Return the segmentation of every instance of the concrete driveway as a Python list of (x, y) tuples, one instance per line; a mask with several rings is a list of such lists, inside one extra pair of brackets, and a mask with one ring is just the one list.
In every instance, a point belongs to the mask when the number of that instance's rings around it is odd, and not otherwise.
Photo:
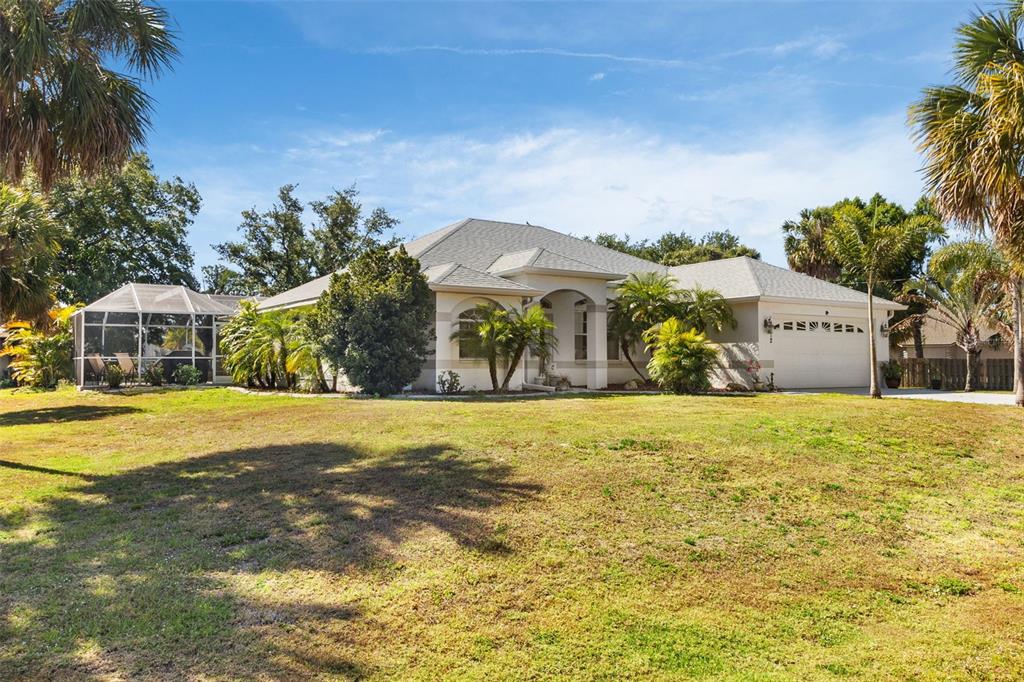
[[(964, 403), (1013, 406), (1014, 398), (1012, 392), (1000, 392), (996, 393), (984, 392), (965, 393), (961, 391), (955, 391), (933, 390), (921, 388), (889, 389), (883, 386), (882, 391), (884, 397), (889, 398), (929, 400)], [(838, 388), (804, 389), (787, 391), (783, 393), (798, 394), (812, 394), (835, 393), (868, 396), (870, 390), (866, 387), (854, 387), (852, 388)]]

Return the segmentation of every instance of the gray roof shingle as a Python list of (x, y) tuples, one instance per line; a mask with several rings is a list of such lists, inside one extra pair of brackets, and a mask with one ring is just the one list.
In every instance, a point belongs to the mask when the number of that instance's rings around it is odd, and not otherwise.
[[(867, 301), (867, 294), (836, 284), (743, 256), (735, 258), (671, 267), (667, 270), (676, 278), (680, 287), (689, 288), (698, 285), (707, 289), (716, 289), (725, 299), (771, 298), (824, 301), (865, 305)], [(883, 308), (902, 309), (903, 305), (875, 296), (875, 303)]]
[(427, 266), (451, 262), (457, 262), (477, 270), (487, 271), (500, 256), (541, 248), (550, 252), (611, 273), (665, 272), (664, 266), (612, 250), (594, 243), (539, 226), (475, 219), (466, 219), (406, 244), (406, 250)]

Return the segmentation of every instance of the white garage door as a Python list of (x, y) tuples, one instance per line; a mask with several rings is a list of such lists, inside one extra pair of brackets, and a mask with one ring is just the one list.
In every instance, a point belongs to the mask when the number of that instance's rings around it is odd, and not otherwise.
[(868, 385), (869, 369), (867, 323), (864, 319), (799, 316), (779, 316), (774, 320), (778, 327), (772, 335), (775, 379), (776, 385), (782, 388), (853, 387)]

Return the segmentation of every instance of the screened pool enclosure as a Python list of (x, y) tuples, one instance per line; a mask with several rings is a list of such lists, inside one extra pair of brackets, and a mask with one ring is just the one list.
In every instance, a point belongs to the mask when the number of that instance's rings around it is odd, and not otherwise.
[(75, 345), (74, 361), (77, 384), (81, 386), (99, 382), (105, 366), (115, 363), (139, 376), (154, 363), (162, 363), (164, 378), (169, 381), (178, 365), (189, 364), (200, 370), (204, 382), (230, 382), (230, 377), (224, 370), (217, 343), (219, 329), (237, 310), (242, 297), (202, 294), (181, 286), (130, 283), (74, 313), (73, 322)]

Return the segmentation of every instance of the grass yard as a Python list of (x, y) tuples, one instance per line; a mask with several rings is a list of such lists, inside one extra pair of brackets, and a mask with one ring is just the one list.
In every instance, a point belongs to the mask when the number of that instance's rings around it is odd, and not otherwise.
[(299, 399), (248, 395), (217, 389), (132, 396), (0, 393), (0, 679), (309, 677), (433, 679), (628, 678), (825, 679), (1019, 679), (1024, 676), (1024, 418), (1014, 408), (841, 396), (676, 397), (648, 396), (464, 402)]

